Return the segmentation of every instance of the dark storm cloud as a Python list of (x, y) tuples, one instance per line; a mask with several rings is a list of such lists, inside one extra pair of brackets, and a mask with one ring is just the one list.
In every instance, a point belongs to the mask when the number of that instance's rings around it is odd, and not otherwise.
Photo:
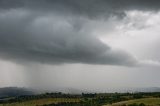
[(3, 9), (20, 8), (35, 9), (41, 11), (56, 11), (64, 13), (68, 12), (73, 14), (76, 15), (82, 15), (87, 16), (91, 18), (97, 17), (102, 15), (103, 16), (117, 15), (121, 17), (125, 16), (124, 15), (124, 10), (133, 9), (152, 10), (158, 10), (160, 7), (160, 1), (158, 0), (86, 0), (88, 1), (84, 0), (0, 0), (0, 8)]
[(159, 4), (160, 4), (158, 0), (152, 0), (152, 2), (148, 0), (100, 0), (64, 0), (28, 0), (0, 0), (0, 57), (5, 59), (22, 60), (43, 62), (50, 63), (76, 63), (99, 64), (126, 65), (133, 65), (137, 64), (137, 60), (132, 56), (124, 51), (118, 50), (114, 50), (110, 47), (99, 40), (97, 36), (93, 36), (86, 24), (93, 19), (97, 21), (102, 18), (107, 19), (111, 16), (116, 16), (119, 18), (123, 18), (125, 15), (124, 10), (129, 9), (159, 9)]

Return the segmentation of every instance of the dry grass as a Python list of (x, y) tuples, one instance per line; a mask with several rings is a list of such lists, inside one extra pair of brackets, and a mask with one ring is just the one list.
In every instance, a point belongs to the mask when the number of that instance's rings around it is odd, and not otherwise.
[(124, 101), (116, 103), (114, 103), (111, 105), (103, 105), (106, 106), (122, 106), (124, 104), (128, 105), (129, 104), (138, 103), (136, 104), (144, 103), (145, 105), (154, 106), (158, 106), (159, 105), (160, 106), (160, 98), (142, 98), (144, 99), (139, 99)]
[(79, 102), (80, 100), (81, 99), (71, 98), (48, 98), (44, 99), (32, 100), (29, 101), (23, 102), (18, 103), (20, 102), (12, 103), (4, 104), (0, 104), (0, 106), (33, 106), (47, 104), (55, 103), (56, 105), (56, 103), (65, 102)]

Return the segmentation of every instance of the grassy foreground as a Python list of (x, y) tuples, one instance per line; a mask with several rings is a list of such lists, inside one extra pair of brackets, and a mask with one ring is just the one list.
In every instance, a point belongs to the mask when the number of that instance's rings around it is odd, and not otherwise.
[(143, 99), (138, 99), (125, 101), (114, 103), (111, 105), (103, 105), (106, 106), (124, 106), (124, 104), (127, 105), (134, 104), (134, 103), (138, 104), (143, 103), (148, 106), (160, 106), (160, 98), (141, 98)]
[(138, 93), (91, 93), (73, 94), (64, 94), (60, 92), (56, 93), (47, 93), (35, 95), (13, 96), (15, 97), (7, 96), (9, 97), (1, 97), (0, 100), (0, 106), (160, 106), (160, 92), (155, 92), (149, 93), (151, 92), (145, 93), (142, 92)]
[[(0, 104), (0, 106), (40, 106), (46, 104), (50, 104), (54, 103), (55, 104), (63, 102), (68, 102), (72, 103), (73, 101), (73, 103), (80, 102), (80, 99), (76, 98), (43, 98), (45, 99), (29, 100), (31, 101), (20, 102), (10, 103), (4, 104)], [(127, 106), (131, 104), (135, 104), (134, 103), (138, 104), (143, 103), (147, 106), (160, 106), (160, 98), (141, 98), (143, 99), (138, 99), (125, 101), (114, 103), (111, 105), (107, 104), (109, 105), (102, 105), (105, 106), (124, 106), (124, 104)]]
[(0, 106), (40, 106), (46, 104), (50, 104), (54, 103), (55, 104), (63, 102), (74, 102), (75, 103), (80, 101), (80, 99), (76, 98), (45, 98), (43, 99), (31, 100), (23, 102), (8, 103), (6, 104), (0, 104)]

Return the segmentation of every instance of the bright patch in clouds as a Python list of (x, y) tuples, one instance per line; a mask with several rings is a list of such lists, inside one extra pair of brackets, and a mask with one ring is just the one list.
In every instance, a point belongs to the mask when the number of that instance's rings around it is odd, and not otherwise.
[(107, 34), (100, 37), (101, 40), (105, 43), (106, 43), (115, 48), (119, 48), (125, 50), (129, 52), (145, 63), (153, 64), (158, 65), (160, 64), (160, 57), (158, 53), (159, 51), (155, 48), (157, 48), (160, 40), (160, 34), (159, 36), (160, 30), (160, 12), (145, 11), (147, 12), (135, 10), (133, 11), (126, 11), (126, 17), (118, 23), (115, 27), (114, 31), (108, 35)]

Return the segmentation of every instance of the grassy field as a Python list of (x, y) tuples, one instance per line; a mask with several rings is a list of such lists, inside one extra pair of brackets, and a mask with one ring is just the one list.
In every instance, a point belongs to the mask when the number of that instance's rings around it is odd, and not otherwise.
[(60, 106), (160, 106), (160, 92), (150, 93), (144, 93), (140, 92), (142, 93), (104, 93), (97, 94), (93, 93), (87, 93), (85, 94), (83, 93), (79, 95), (68, 94), (58, 93), (47, 93), (36, 95), (29, 95), (16, 97), (10, 98), (12, 99), (4, 98), (0, 99), (0, 106), (49, 106), (53, 105)]
[(129, 105), (129, 104), (138, 103), (136, 104), (144, 103), (145, 105), (152, 106), (160, 106), (160, 98), (142, 98), (144, 99), (139, 99), (124, 101), (116, 103), (114, 103), (111, 105), (103, 105), (106, 106), (120, 106), (124, 104)]
[(33, 100), (22, 102), (19, 103), (19, 102), (4, 104), (0, 104), (0, 106), (35, 106), (39, 105), (50, 104), (54, 103), (57, 104), (55, 103), (68, 102), (80, 102), (80, 99), (74, 98), (47, 98), (43, 99)]
[[(57, 104), (55, 103), (68, 102), (80, 102), (80, 99), (72, 98), (46, 98), (44, 99), (32, 100), (24, 102), (20, 102), (19, 104), (19, 102), (11, 103), (4, 104), (0, 104), (0, 106), (35, 106), (39, 105), (50, 104), (54, 103)], [(142, 99), (138, 99), (125, 101), (114, 103), (111, 105), (103, 105), (106, 106), (122, 106), (124, 104), (128, 105), (131, 104), (136, 103), (138, 104), (143, 103), (148, 106), (160, 106), (160, 98), (144, 98)]]

